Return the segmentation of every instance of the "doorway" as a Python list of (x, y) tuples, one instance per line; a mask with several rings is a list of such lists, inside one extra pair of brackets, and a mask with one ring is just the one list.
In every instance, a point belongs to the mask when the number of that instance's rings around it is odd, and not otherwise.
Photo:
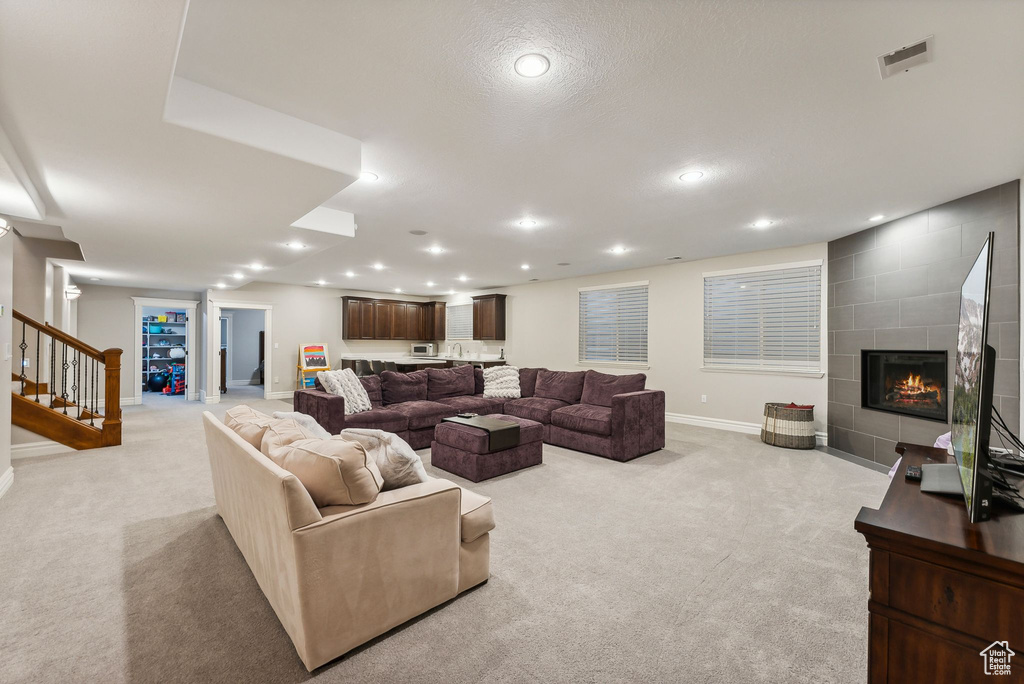
[(165, 406), (196, 399), (198, 395), (195, 380), (195, 361), (196, 335), (195, 315), (198, 301), (132, 297), (135, 304), (135, 344), (132, 352), (134, 371), (134, 404)]
[(250, 398), (262, 398), (265, 393), (265, 327), (266, 311), (262, 309), (238, 308), (225, 308), (220, 309), (219, 321), (220, 327), (219, 389), (221, 394), (227, 394), (233, 399), (245, 397)]

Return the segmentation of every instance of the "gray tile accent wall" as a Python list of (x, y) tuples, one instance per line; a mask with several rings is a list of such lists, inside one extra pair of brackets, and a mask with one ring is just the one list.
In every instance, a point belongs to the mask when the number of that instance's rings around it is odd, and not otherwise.
[(839, 239), (828, 244), (828, 442), (830, 447), (889, 466), (898, 458), (893, 450), (897, 441), (932, 445), (937, 436), (949, 430), (949, 425), (862, 408), (860, 399), (861, 383), (861, 349), (946, 349), (949, 354), (948, 387), (952, 387), (953, 362), (955, 358), (960, 286), (988, 231), (995, 231), (989, 342), (997, 351), (994, 405), (1015, 432), (1019, 431), (1019, 181), (1014, 181)]

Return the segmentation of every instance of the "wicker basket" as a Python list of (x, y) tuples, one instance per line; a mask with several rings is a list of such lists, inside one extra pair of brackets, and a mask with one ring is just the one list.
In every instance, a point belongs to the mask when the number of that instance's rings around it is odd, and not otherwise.
[(813, 408), (788, 408), (786, 404), (780, 403), (765, 403), (764, 419), (761, 431), (761, 440), (767, 444), (780, 447), (804, 449), (813, 449), (816, 444), (816, 437), (814, 427)]

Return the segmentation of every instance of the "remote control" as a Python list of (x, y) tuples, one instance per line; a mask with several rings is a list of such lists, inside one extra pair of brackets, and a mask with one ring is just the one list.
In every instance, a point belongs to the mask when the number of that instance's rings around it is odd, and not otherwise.
[(921, 481), (922, 477), (922, 471), (920, 466), (914, 466), (912, 465), (907, 467), (905, 478), (909, 481)]

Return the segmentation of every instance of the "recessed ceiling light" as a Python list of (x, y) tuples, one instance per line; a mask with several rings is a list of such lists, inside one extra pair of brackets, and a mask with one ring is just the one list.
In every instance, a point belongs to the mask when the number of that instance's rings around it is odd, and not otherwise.
[(296, 251), (304, 249), (307, 246), (302, 243), (295, 241), (289, 242), (284, 245), (289, 248)]
[(350, 271), (346, 271), (344, 275), (347, 277), (351, 278), (355, 276), (355, 274), (353, 271), (349, 270)]
[(885, 215), (879, 214), (873, 216), (869, 218), (869, 221), (874, 222), (880, 221), (881, 220), (885, 218)]
[(762, 229), (767, 228), (774, 223), (772, 220), (766, 219), (762, 219), (755, 221), (752, 225), (756, 228)]
[(521, 76), (528, 78), (533, 78), (541, 76), (548, 71), (550, 64), (548, 59), (542, 55), (538, 54), (527, 54), (519, 57), (516, 61), (514, 67), (516, 72)]
[(427, 287), (434, 287), (435, 285), (436, 284), (432, 281), (428, 281), (426, 284)]
[(447, 293), (450, 295), (455, 295), (456, 293), (457, 292), (453, 289), (452, 289)]
[(527, 228), (537, 226), (537, 221), (530, 219), (523, 219), (518, 222), (519, 226)]
[(394, 292), (397, 293), (401, 293), (402, 291), (402, 289), (400, 288), (394, 288)]
[(464, 275), (460, 275), (458, 278), (461, 282), (465, 282), (468, 281), (468, 276)]
[(360, 180), (371, 182), (377, 181), (379, 177), (377, 174), (367, 171), (362, 171), (360, 174)]
[(323, 286), (327, 284), (325, 280), (321, 279), (316, 281), (316, 284), (320, 286)]
[(428, 246), (427, 251), (432, 254), (440, 254), (444, 252), (444, 248), (439, 245), (433, 245), (429, 247)]
[(695, 182), (703, 178), (704, 174), (702, 171), (690, 171), (680, 175), (679, 179), (684, 182)]
[(615, 255), (620, 255), (624, 254), (628, 251), (627, 248), (621, 245), (616, 245), (609, 249), (608, 252)]
[(249, 265), (250, 269), (258, 271), (263, 269), (264, 267), (261, 263), (257, 262), (253, 262), (253, 263)]
[(528, 270), (530, 269), (530, 265), (525, 263), (521, 265), (521, 269), (524, 270)]
[(372, 268), (379, 271), (384, 269), (384, 265), (379, 262), (372, 264)]
[(222, 282), (218, 282), (216, 285), (216, 287), (221, 288), (223, 288), (222, 289), (226, 287), (226, 284)]

